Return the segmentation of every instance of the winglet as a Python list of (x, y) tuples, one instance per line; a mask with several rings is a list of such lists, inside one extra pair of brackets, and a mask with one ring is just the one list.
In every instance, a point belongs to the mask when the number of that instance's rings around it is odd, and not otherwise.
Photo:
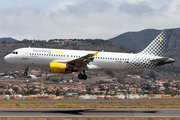
[(99, 52), (97, 52), (93, 54), (95, 55), (96, 57), (98, 53)]

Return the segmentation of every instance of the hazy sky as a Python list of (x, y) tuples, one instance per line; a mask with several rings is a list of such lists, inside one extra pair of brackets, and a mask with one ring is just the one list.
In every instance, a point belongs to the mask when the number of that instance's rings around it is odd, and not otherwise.
[(151, 28), (156, 29), (172, 28), (176, 28), (180, 27), (180, 0), (0, 0), (0, 38), (5, 37), (12, 37), (21, 40), (26, 38), (29, 39), (43, 39), (47, 40), (55, 38), (93, 38), (108, 39), (116, 36), (122, 33), (130, 31), (138, 31)]

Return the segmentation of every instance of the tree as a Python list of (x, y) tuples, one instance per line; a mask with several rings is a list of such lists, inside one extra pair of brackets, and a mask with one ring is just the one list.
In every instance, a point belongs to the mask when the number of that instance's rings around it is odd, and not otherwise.
[(156, 75), (152, 70), (149, 75), (149, 76), (155, 80), (156, 79)]
[(2, 43), (6, 44), (7, 42), (5, 40), (0, 43)]
[(164, 87), (167, 88), (170, 86), (169, 83), (164, 83)]
[(17, 93), (18, 89), (19, 91), (18, 87), (16, 87), (12, 89)]
[(59, 96), (59, 89), (57, 89), (56, 92), (56, 96)]
[(167, 94), (171, 94), (172, 97), (176, 95), (177, 95), (177, 91), (175, 91), (171, 90), (167, 92)]
[(102, 80), (99, 81), (100, 84), (104, 84), (106, 82)]

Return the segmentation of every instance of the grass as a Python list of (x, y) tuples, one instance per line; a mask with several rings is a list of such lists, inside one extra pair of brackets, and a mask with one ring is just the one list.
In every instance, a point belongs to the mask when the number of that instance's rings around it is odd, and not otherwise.
[(180, 102), (160, 102), (152, 103), (148, 102), (144, 103), (134, 103), (136, 102), (129, 103), (125, 103), (111, 102), (107, 103), (101, 102), (91, 103), (81, 102), (83, 103), (73, 102), (63, 102), (59, 101), (59, 103), (47, 103), (31, 102), (25, 102), (7, 103), (2, 103), (0, 104), (0, 108), (180, 108)]

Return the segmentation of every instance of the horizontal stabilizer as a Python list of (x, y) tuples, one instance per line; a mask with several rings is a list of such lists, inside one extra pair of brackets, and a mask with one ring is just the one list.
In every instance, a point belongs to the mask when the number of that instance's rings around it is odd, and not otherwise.
[(161, 62), (166, 60), (170, 58), (167, 57), (162, 57), (164, 58), (161, 58), (150, 60), (152, 62)]

